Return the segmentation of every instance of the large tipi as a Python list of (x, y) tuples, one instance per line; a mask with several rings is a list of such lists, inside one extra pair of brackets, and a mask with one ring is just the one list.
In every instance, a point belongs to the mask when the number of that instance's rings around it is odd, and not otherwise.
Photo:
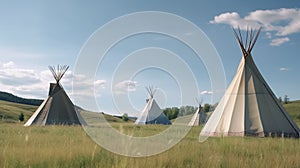
[(260, 32), (261, 28), (257, 31), (251, 30), (247, 32), (245, 41), (243, 41), (240, 30), (234, 30), (234, 34), (242, 51), (242, 55), (243, 55), (234, 78), (217, 107), (210, 117), (200, 134), (200, 136), (245, 136), (247, 135), (264, 137), (267, 136), (276, 136), (299, 137), (299, 129), (279, 102), (274, 94), (262, 76), (255, 64), (252, 58), (251, 52)]
[(191, 120), (188, 124), (188, 126), (197, 126), (205, 124), (207, 119), (207, 115), (203, 110), (202, 105), (201, 107), (201, 102), (197, 101), (198, 105), (198, 107)]
[(49, 68), (53, 75), (56, 81), (56, 83), (50, 83), (49, 92), (48, 96), (42, 103), (32, 116), (29, 119), (25, 124), (24, 126), (37, 125), (73, 125), (80, 124), (79, 117), (78, 117), (76, 112), (75, 107), (64, 90), (60, 83), (60, 81), (63, 76), (69, 67), (65, 65), (66, 66), (58, 66), (56, 70), (55, 67), (49, 66)]
[(146, 100), (147, 102), (147, 103), (140, 116), (135, 122), (135, 124), (159, 124), (170, 125), (171, 123), (169, 120), (160, 108), (153, 97), (155, 93), (156, 89), (153, 88), (153, 87), (150, 87), (146, 88), (150, 96), (150, 98)]

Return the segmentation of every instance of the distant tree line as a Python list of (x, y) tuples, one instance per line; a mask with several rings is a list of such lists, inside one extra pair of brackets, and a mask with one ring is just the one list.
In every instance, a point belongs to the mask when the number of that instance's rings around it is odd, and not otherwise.
[(27, 99), (16, 96), (10, 93), (0, 91), (0, 100), (2, 100), (12, 102), (23, 104), (32, 105), (39, 106), (42, 102), (42, 100), (34, 99)]
[(179, 108), (177, 107), (172, 107), (170, 108), (165, 108), (163, 111), (166, 116), (167, 116), (169, 120), (177, 118), (177, 117), (179, 113)]
[[(178, 116), (182, 116), (194, 114), (196, 111), (198, 107), (190, 106), (183, 106), (179, 108), (177, 107), (169, 107), (164, 109), (163, 111), (164, 113), (168, 118), (170, 120), (177, 118)], [(208, 104), (204, 104), (202, 108), (203, 108), (204, 112), (210, 112), (214, 110), (217, 105), (218, 104), (212, 105)]]
[[(190, 106), (183, 106), (179, 108), (177, 107), (169, 107), (164, 109), (163, 111), (164, 113), (168, 118), (170, 120), (177, 118), (179, 116), (183, 116), (193, 114), (195, 113), (198, 107)], [(202, 107), (204, 112), (213, 112), (217, 106), (219, 104), (217, 103), (213, 105), (209, 104), (204, 104)], [(286, 95), (285, 94), (284, 98), (280, 97), (278, 97), (278, 101), (283, 104), (287, 104), (290, 103), (290, 98)]]
[(284, 104), (288, 104), (290, 101), (289, 97), (286, 95), (285, 94), (283, 101), (281, 97), (278, 98), (278, 100), (279, 102)]

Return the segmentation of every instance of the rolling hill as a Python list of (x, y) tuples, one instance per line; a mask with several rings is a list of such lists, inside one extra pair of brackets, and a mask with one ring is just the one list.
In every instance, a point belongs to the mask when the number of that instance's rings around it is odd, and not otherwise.
[[(44, 100), (34, 99), (28, 99), (19, 97), (14, 95), (10, 93), (0, 91), (0, 123), (3, 122), (15, 123), (19, 122), (19, 116), (22, 112), (24, 115), (24, 122), (26, 122), (35, 111), (42, 102)], [(108, 122), (123, 122), (123, 121), (120, 117), (108, 115), (109, 114), (104, 114), (105, 117)], [(96, 117), (98, 113), (88, 112), (86, 113), (91, 113), (92, 116)], [(79, 107), (78, 107), (76, 108), (83, 109)]]
[[(38, 106), (23, 104), (6, 101), (0, 100), (0, 123), (19, 123), (19, 116), (22, 112), (24, 115), (24, 123), (28, 120), (33, 113), (38, 107)], [(115, 123), (115, 122), (119, 123), (124, 122), (120, 117), (114, 116), (108, 114), (100, 113), (102, 114), (103, 114), (105, 118), (108, 122)], [(93, 112), (89, 112), (85, 111), (84, 114), (87, 115), (88, 115), (93, 118), (98, 118), (99, 113)], [(134, 122), (133, 121), (131, 118), (127, 121), (130, 123)], [(79, 108), (79, 110), (81, 110), (82, 111), (83, 110)]]
[(19, 97), (14, 95), (10, 93), (0, 91), (0, 100), (4, 100), (5, 101), (18, 103), (23, 104), (38, 106), (42, 103), (43, 100), (35, 99), (28, 99)]
[(25, 114), (24, 115), (25, 120), (29, 119), (29, 118), (38, 107), (38, 106), (29, 105), (17, 103), (6, 101), (0, 100), (0, 122), (14, 122), (12, 123), (18, 122), (18, 118), (21, 113)]

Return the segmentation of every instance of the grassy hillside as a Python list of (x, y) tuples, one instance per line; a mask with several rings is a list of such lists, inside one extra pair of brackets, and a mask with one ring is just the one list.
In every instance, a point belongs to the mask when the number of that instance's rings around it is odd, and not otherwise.
[[(23, 113), (25, 118), (24, 122), (26, 122), (37, 108), (38, 108), (38, 106), (28, 105), (16, 103), (0, 100), (0, 123), (6, 122), (13, 123), (19, 123), (18, 118), (21, 113)], [(125, 122), (120, 118), (116, 117), (106, 114), (104, 114), (104, 116), (107, 121), (112, 123), (117, 122), (121, 122), (119, 123)], [(90, 118), (97, 118), (98, 113), (86, 112), (85, 114), (90, 116)], [(132, 119), (127, 122), (132, 123)]]
[[(32, 114), (38, 107), (39, 106), (28, 105), (16, 103), (0, 100), (0, 122), (18, 122), (18, 117), (22, 112), (25, 116), (25, 121), (29, 119), (29, 118)], [(288, 104), (283, 105), (284, 107), (292, 118), (297, 124), (300, 128), (300, 100), (296, 100), (298, 101), (293, 101)], [(117, 117), (116, 117), (109, 115), (105, 115), (106, 120), (109, 122), (123, 122), (123, 120)], [(133, 120), (129, 120), (130, 123)]]
[(284, 108), (288, 111), (289, 114), (299, 127), (300, 127), (300, 100), (295, 101), (291, 102), (288, 104), (284, 104)]
[(39, 106), (28, 105), (16, 103), (5, 101), (0, 100), (0, 123), (3, 122), (18, 122), (18, 118), (21, 113), (23, 113), (25, 118), (25, 121), (29, 119), (29, 118), (38, 107)]
[[(122, 119), (108, 114), (100, 113), (90, 112), (82, 110), (79, 109), (79, 111), (84, 120), (89, 124), (87, 125), (93, 125), (93, 123), (99, 123), (99, 118), (100, 120), (102, 115), (103, 115), (106, 121), (112, 123), (126, 123), (126, 122), (122, 120)], [(132, 123), (133, 121), (129, 119), (128, 122), (128, 123)]]

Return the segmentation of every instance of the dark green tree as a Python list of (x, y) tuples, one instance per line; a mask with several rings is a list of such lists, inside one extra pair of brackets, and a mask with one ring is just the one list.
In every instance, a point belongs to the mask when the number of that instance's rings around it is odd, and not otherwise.
[(209, 112), (211, 107), (211, 105), (209, 104), (204, 104), (203, 109), (204, 112)]
[(19, 118), (18, 116), (19, 121), (23, 122), (24, 120), (24, 114), (22, 113), (20, 113)]
[(171, 119), (173, 119), (177, 118), (177, 117), (179, 113), (179, 108), (175, 107), (172, 107), (171, 114)]
[(289, 99), (287, 95), (285, 95), (284, 100), (284, 104), (288, 104), (289, 103)]
[(173, 108), (166, 108), (163, 110), (164, 114), (168, 117), (169, 120), (177, 118), (177, 117), (179, 113), (179, 108), (175, 107), (171, 107)]
[(126, 122), (129, 120), (127, 112), (126, 114), (125, 112), (122, 116), (122, 120)]

